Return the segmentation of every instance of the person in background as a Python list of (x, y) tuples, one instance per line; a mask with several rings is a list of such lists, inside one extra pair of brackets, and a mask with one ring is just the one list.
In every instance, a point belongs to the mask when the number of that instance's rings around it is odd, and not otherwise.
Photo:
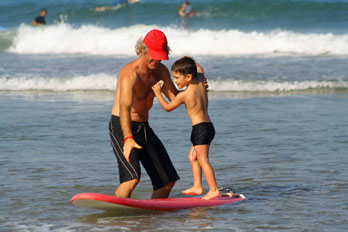
[(182, 5), (178, 8), (178, 14), (182, 17), (190, 17), (198, 15), (198, 13), (192, 10), (192, 8), (189, 3), (189, 1), (185, 0), (187, 1), (184, 1)]
[(123, 6), (127, 4), (131, 4), (141, 1), (139, 0), (118, 0), (114, 1), (110, 6), (100, 6), (95, 8), (95, 11), (101, 11), (114, 10), (118, 9)]
[(47, 14), (47, 9), (43, 8), (40, 13), (40, 15), (35, 18), (32, 22), (32, 25), (37, 26), (45, 25), (46, 23), (45, 18)]

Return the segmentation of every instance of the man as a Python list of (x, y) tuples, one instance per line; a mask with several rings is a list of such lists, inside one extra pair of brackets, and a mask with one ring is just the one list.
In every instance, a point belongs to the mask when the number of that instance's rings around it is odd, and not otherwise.
[(170, 77), (169, 70), (160, 62), (163, 60), (168, 60), (168, 54), (169, 50), (166, 37), (162, 31), (154, 29), (147, 33), (143, 40), (141, 37), (137, 42), (136, 47), (136, 52), (139, 57), (135, 60), (125, 65), (119, 72), (114, 101), (109, 127), (111, 143), (118, 162), (120, 180), (120, 184), (115, 192), (115, 196), (128, 198), (138, 183), (141, 175), (139, 162), (141, 162), (150, 177), (153, 187), (153, 191), (152, 198), (167, 198), (172, 188), (179, 177), (171, 161), (165, 148), (148, 124), (149, 111), (153, 105), (154, 95), (152, 88), (153, 85), (161, 80), (164, 84), (162, 90), (166, 97), (173, 101), (177, 91)]
[(36, 26), (45, 25), (46, 23), (45, 18), (47, 14), (47, 10), (45, 8), (41, 10), (40, 15), (35, 18), (32, 22), (32, 25)]

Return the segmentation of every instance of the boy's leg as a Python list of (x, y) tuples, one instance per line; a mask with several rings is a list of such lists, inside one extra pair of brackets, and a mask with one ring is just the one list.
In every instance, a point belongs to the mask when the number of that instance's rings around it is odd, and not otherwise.
[(219, 196), (220, 194), (216, 182), (214, 171), (211, 165), (210, 165), (208, 156), (209, 150), (209, 145), (195, 145), (194, 148), (196, 152), (198, 161), (200, 165), (203, 170), (204, 175), (207, 181), (209, 188), (209, 192), (202, 198), (205, 199), (211, 199)]
[(195, 151), (193, 146), (191, 146), (190, 151), (188, 155), (188, 159), (189, 159), (192, 170), (193, 180), (193, 186), (190, 188), (183, 191), (182, 192), (183, 194), (188, 195), (199, 195), (203, 194), (202, 183), (202, 175), (201, 168), (197, 159), (197, 155)]

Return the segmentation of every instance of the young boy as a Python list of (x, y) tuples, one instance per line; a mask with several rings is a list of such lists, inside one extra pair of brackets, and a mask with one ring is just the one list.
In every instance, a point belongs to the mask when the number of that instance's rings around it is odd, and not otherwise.
[(185, 104), (187, 112), (192, 124), (192, 129), (191, 138), (192, 145), (188, 156), (191, 164), (194, 182), (192, 187), (182, 192), (183, 194), (190, 195), (199, 195), (203, 194), (201, 168), (209, 186), (209, 192), (201, 199), (211, 199), (220, 196), (220, 193), (217, 186), (214, 171), (209, 162), (208, 156), (210, 143), (213, 139), (215, 134), (215, 130), (208, 114), (208, 99), (206, 87), (203, 85), (202, 75), (197, 75), (197, 68), (201, 69), (199, 65), (190, 57), (183, 57), (175, 62), (172, 67), (172, 74), (175, 82), (179, 89), (187, 87), (185, 90), (177, 94), (174, 100), (168, 103), (161, 94), (161, 87), (160, 83), (156, 83), (152, 88), (161, 106), (168, 112), (173, 110), (182, 104)]

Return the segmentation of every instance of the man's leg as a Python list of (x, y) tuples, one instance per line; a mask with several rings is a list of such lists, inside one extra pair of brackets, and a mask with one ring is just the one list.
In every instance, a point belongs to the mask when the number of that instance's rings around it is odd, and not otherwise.
[(123, 136), (121, 128), (120, 121), (119, 117), (112, 115), (110, 120), (109, 127), (109, 132), (111, 144), (117, 161), (119, 171), (120, 181), (121, 184), (118, 186), (114, 194), (116, 196), (125, 198), (129, 198), (139, 181), (141, 173), (140, 170), (140, 166), (137, 153), (138, 149), (133, 149), (130, 158), (130, 163), (126, 160), (123, 154), (123, 146), (122, 144)]
[(115, 192), (115, 194), (117, 197), (128, 198), (131, 196), (132, 192), (135, 188), (139, 181), (139, 179), (134, 179), (129, 181), (121, 183), (117, 188)]
[(172, 182), (168, 184), (163, 187), (153, 191), (152, 198), (153, 199), (164, 198), (168, 198), (172, 188), (173, 188), (173, 187), (175, 183), (175, 181)]
[(146, 147), (144, 144), (142, 151), (144, 152), (141, 160), (142, 164), (149, 176), (151, 180), (154, 190), (152, 194), (152, 199), (161, 198), (168, 198), (169, 195), (175, 183), (179, 178), (179, 177), (162, 142), (158, 138), (149, 126), (147, 129), (147, 134)]

